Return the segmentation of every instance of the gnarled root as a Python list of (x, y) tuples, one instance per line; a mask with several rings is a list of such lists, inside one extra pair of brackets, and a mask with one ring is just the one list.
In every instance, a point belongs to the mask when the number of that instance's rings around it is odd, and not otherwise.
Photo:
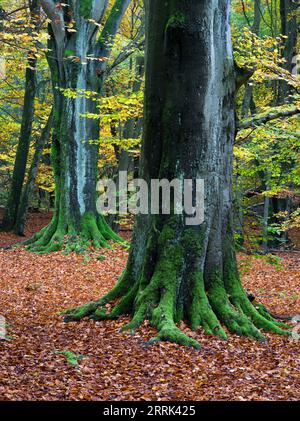
[[(196, 270), (185, 272), (187, 267), (183, 248), (184, 242), (168, 240), (168, 233), (161, 233), (158, 242), (158, 255), (151, 276), (145, 263), (139, 278), (135, 279), (131, 266), (130, 261), (125, 272), (115, 287), (104, 297), (98, 301), (68, 310), (64, 313), (66, 322), (77, 321), (85, 317), (96, 320), (113, 319), (123, 315), (132, 315), (132, 319), (129, 324), (125, 326), (123, 330), (133, 330), (140, 326), (145, 320), (150, 320), (151, 325), (159, 331), (149, 344), (160, 340), (175, 342), (179, 344), (196, 348), (200, 347), (199, 343), (179, 329), (175, 323), (186, 320), (194, 331), (202, 326), (206, 333), (216, 335), (226, 340), (226, 334), (222, 326), (234, 333), (261, 341), (266, 340), (259, 329), (285, 335), (289, 334), (285, 325), (279, 323), (268, 314), (262, 314), (250, 301), (241, 285), (237, 272), (234, 261), (220, 270), (210, 274), (209, 286), (206, 288), (203, 274)], [(107, 313), (105, 306), (109, 302), (115, 303), (110, 313)], [(192, 241), (191, 249), (197, 249), (197, 245)], [(154, 247), (151, 241), (148, 246)]]
[(65, 249), (66, 252), (76, 252), (80, 253), (90, 249), (91, 246), (95, 248), (110, 247), (109, 242), (111, 240), (122, 242), (121, 238), (111, 230), (101, 215), (97, 218), (94, 214), (87, 213), (81, 219), (79, 228), (75, 229), (74, 225), (70, 223), (67, 224), (64, 218), (55, 216), (53, 218), (49, 225), (45, 227), (29, 239), (15, 246), (27, 246), (27, 250), (40, 254), (44, 254)]

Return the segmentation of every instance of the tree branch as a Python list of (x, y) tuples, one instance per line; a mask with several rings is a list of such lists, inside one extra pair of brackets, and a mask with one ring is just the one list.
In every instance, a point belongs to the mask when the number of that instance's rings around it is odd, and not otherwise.
[(61, 49), (65, 36), (65, 25), (62, 6), (58, 3), (56, 4), (54, 0), (41, 0), (41, 4), (43, 9), (47, 16), (51, 21), (51, 25), (58, 48)]
[(129, 57), (137, 50), (141, 48), (145, 45), (145, 40), (143, 39), (141, 40), (134, 40), (127, 45), (120, 53), (116, 58), (109, 68), (107, 69), (107, 73), (109, 73)]
[(100, 23), (102, 22), (103, 17), (108, 5), (109, 0), (96, 0), (94, 3), (93, 8), (91, 13), (91, 17), (95, 22)]
[(236, 82), (236, 90), (237, 92), (240, 88), (242, 86), (248, 82), (248, 81), (253, 75), (256, 69), (252, 69), (244, 68), (238, 66), (236, 62), (235, 64), (235, 68)]
[(26, 6), (20, 7), (14, 10), (9, 12), (5, 12), (5, 17), (9, 16), (20, 11), (27, 9), (27, 4)]
[(284, 117), (290, 117), (295, 115), (300, 114), (300, 108), (299, 107), (286, 110), (280, 110), (274, 111), (266, 115), (259, 114), (250, 119), (246, 119), (242, 120), (238, 123), (237, 128), (239, 130), (247, 129), (253, 127), (257, 127), (266, 123), (270, 121)]
[(246, 12), (246, 9), (245, 4), (243, 0), (241, 0), (243, 12), (245, 19), (249, 27), (251, 27), (251, 24)]
[[(121, 21), (129, 5), (131, 0), (116, 0), (105, 23), (98, 42), (97, 41), (96, 55), (98, 58), (109, 57), (112, 48), (113, 42), (120, 26)], [(107, 65), (106, 61), (100, 61), (97, 65), (97, 72), (99, 76), (105, 71)]]

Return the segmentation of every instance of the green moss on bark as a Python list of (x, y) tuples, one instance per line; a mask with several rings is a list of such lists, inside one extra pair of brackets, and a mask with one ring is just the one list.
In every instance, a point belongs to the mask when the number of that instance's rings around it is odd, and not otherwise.
[(66, 49), (65, 48), (64, 55), (65, 57), (69, 57), (77, 55), (76, 54), (76, 52), (74, 50)]
[(218, 319), (212, 309), (207, 296), (204, 288), (204, 284), (203, 273), (199, 272), (195, 273), (191, 274), (191, 304), (189, 310), (189, 317), (192, 329), (197, 330), (199, 326), (203, 326), (204, 330), (209, 334), (214, 334), (219, 336), (224, 339), (228, 338), (227, 337)]
[(226, 288), (228, 292), (231, 303), (250, 319), (254, 323), (256, 327), (263, 329), (270, 332), (287, 335), (289, 331), (285, 331), (281, 328), (283, 327), (289, 328), (283, 324), (278, 322), (268, 314), (263, 314), (256, 309), (254, 305), (250, 302), (246, 293), (242, 286), (239, 278), (238, 271), (235, 259), (232, 255), (226, 258), (224, 265), (224, 281)]
[[(95, 319), (110, 319), (125, 315), (132, 314), (132, 321), (125, 326), (123, 330), (133, 330), (142, 324), (144, 320), (149, 320), (151, 325), (157, 329), (157, 334), (148, 344), (161, 340), (174, 342), (187, 346), (199, 348), (199, 344), (195, 339), (191, 338), (179, 329), (176, 323), (182, 321), (187, 322), (193, 330), (197, 330), (201, 325), (206, 333), (226, 339), (226, 333), (221, 324), (226, 326), (231, 332), (261, 341), (265, 339), (259, 328), (281, 334), (287, 334), (276, 323), (264, 317), (252, 306), (240, 283), (234, 261), (229, 264), (224, 262), (224, 268), (210, 268), (208, 274), (207, 291), (203, 273), (198, 266), (201, 259), (207, 253), (205, 237), (205, 230), (181, 229), (176, 217), (171, 217), (159, 232), (153, 223), (144, 256), (145, 262), (137, 277), (134, 268), (135, 254), (131, 253), (126, 270), (117, 284), (106, 296), (94, 303), (96, 307), (80, 307), (69, 310), (66, 315), (66, 321), (76, 321), (84, 317)], [(105, 306), (107, 302), (118, 300), (111, 312), (107, 313)], [(154, 267), (149, 273), (148, 260)]]
[(107, 225), (104, 219), (101, 215), (97, 216), (92, 213), (87, 213), (82, 217), (78, 228), (74, 221), (70, 217), (66, 218), (66, 211), (59, 207), (59, 212), (56, 212), (50, 224), (28, 240), (18, 245), (26, 245), (28, 250), (40, 254), (44, 254), (64, 249), (66, 253), (72, 252), (81, 253), (88, 251), (91, 247), (96, 248), (110, 247), (109, 241), (112, 240), (122, 243), (122, 239), (113, 232)]
[(170, 28), (183, 28), (186, 22), (186, 18), (184, 14), (179, 11), (177, 11), (169, 18), (167, 23), (166, 26), (166, 30)]
[(80, 15), (85, 18), (89, 18), (90, 17), (93, 5), (93, 0), (80, 0)]

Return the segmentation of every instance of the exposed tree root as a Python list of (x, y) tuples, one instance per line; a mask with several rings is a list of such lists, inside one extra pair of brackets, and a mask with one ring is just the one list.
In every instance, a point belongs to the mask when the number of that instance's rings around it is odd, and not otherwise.
[[(154, 305), (152, 299), (160, 293), (154, 291), (151, 287), (141, 293), (138, 300), (136, 294), (137, 286), (129, 287), (127, 293), (120, 295), (126, 283), (126, 271), (123, 277), (112, 291), (100, 300), (67, 310), (63, 313), (67, 322), (80, 320), (86, 317), (96, 320), (103, 320), (114, 319), (122, 315), (133, 314), (132, 319), (128, 325), (124, 326), (123, 330), (133, 330), (139, 327), (145, 319), (149, 319), (152, 326), (158, 330), (157, 334), (147, 345), (160, 340), (175, 342), (182, 345), (199, 348), (199, 343), (186, 335), (176, 326), (174, 314), (176, 313), (173, 305), (169, 306), (173, 291), (165, 291), (160, 298), (158, 305)], [(242, 336), (248, 336), (260, 341), (265, 341), (264, 337), (258, 328), (279, 334), (289, 335), (289, 332), (278, 327), (287, 327), (261, 315), (250, 302), (236, 301), (235, 308), (226, 297), (227, 293), (221, 296), (215, 291), (209, 291), (210, 301), (203, 296), (199, 299), (195, 298), (190, 311), (192, 317), (188, 320), (193, 330), (197, 330), (201, 325), (207, 333), (219, 336), (225, 340), (227, 336), (221, 325), (222, 323), (232, 332)], [(115, 301), (119, 296), (119, 300), (110, 313), (106, 312), (105, 306), (108, 302)]]
[(27, 250), (40, 254), (44, 254), (64, 249), (67, 252), (75, 252), (80, 253), (88, 250), (92, 246), (96, 248), (110, 247), (109, 243), (110, 239), (122, 243), (122, 239), (110, 229), (102, 216), (98, 216), (98, 218), (92, 214), (87, 214), (82, 217), (78, 228), (75, 228), (75, 225), (70, 223), (66, 223), (64, 218), (55, 216), (49, 224), (29, 239), (16, 245), (17, 246), (27, 246)]
[[(186, 267), (186, 262), (182, 251), (185, 246), (185, 252), (190, 253), (186, 248), (186, 239), (180, 242), (169, 240), (170, 231), (161, 232), (158, 242), (158, 254), (154, 269), (148, 279), (149, 272), (145, 263), (138, 279), (133, 275), (132, 265), (130, 259), (126, 270), (116, 285), (108, 294), (98, 301), (67, 310), (63, 313), (67, 322), (80, 320), (85, 317), (96, 320), (114, 319), (122, 315), (131, 315), (132, 319), (129, 324), (125, 326), (123, 330), (133, 330), (140, 326), (145, 320), (149, 320), (152, 326), (157, 329), (158, 333), (148, 344), (161, 340), (175, 342), (179, 344), (196, 348), (200, 347), (198, 342), (181, 331), (176, 324), (181, 321), (186, 321), (194, 331), (202, 326), (206, 333), (219, 336), (224, 339), (227, 337), (222, 325), (235, 334), (249, 337), (261, 341), (266, 340), (260, 329), (278, 334), (289, 335), (288, 327), (276, 321), (267, 311), (263, 312), (251, 303), (240, 282), (234, 261), (220, 270), (210, 274), (209, 288), (205, 287), (203, 275), (200, 271), (189, 272), (188, 279), (184, 279)], [(111, 312), (107, 313), (105, 305), (110, 302), (115, 302)], [(190, 238), (191, 250), (197, 251), (197, 245)], [(186, 288), (179, 293), (179, 287), (185, 280)], [(153, 246), (150, 239), (148, 246)]]

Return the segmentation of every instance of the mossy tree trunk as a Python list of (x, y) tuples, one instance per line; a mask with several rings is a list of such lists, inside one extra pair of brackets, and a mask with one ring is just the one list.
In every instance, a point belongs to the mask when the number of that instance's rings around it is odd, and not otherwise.
[[(144, 132), (141, 161), (141, 176), (149, 183), (151, 179), (196, 179), (201, 178), (205, 180), (205, 221), (202, 225), (186, 226), (183, 215), (140, 215), (136, 223), (132, 246), (126, 270), (115, 287), (104, 298), (64, 312), (66, 321), (75, 321), (85, 317), (96, 319), (114, 318), (124, 314), (132, 314), (132, 319), (126, 329), (135, 329), (147, 318), (159, 332), (153, 341), (166, 340), (198, 347), (198, 342), (188, 337), (175, 324), (183, 319), (195, 330), (202, 326), (207, 333), (226, 337), (224, 326), (234, 333), (264, 340), (260, 329), (280, 333), (285, 332), (263, 307), (254, 308), (241, 284), (237, 268), (232, 227), (232, 160), (235, 131), (235, 78), (230, 35), (230, 1), (148, 0), (146, 4), (146, 83)], [(111, 301), (114, 305), (112, 311), (107, 315), (104, 305)]]
[[(51, 22), (49, 26), (50, 40), (48, 60), (52, 77), (54, 100), (54, 129), (52, 151), (52, 163), (55, 177), (56, 193), (54, 216), (50, 224), (25, 243), (32, 251), (44, 253), (58, 250), (64, 247), (71, 251), (80, 251), (88, 248), (92, 243), (94, 247), (106, 246), (111, 239), (119, 240), (118, 236), (109, 228), (104, 219), (96, 210), (96, 192), (99, 130), (99, 120), (85, 117), (89, 114), (98, 114), (97, 99), (101, 93), (106, 67), (106, 63), (122, 18), (131, 0), (116, 0), (105, 22), (103, 20), (109, 4), (106, 0), (82, 0), (75, 2), (68, 2), (67, 8), (52, 0), (43, 0), (41, 3)], [(68, 31), (69, 22), (75, 22), (76, 32)], [(105, 24), (99, 37), (99, 23)], [(70, 91), (76, 95), (69, 95)]]

